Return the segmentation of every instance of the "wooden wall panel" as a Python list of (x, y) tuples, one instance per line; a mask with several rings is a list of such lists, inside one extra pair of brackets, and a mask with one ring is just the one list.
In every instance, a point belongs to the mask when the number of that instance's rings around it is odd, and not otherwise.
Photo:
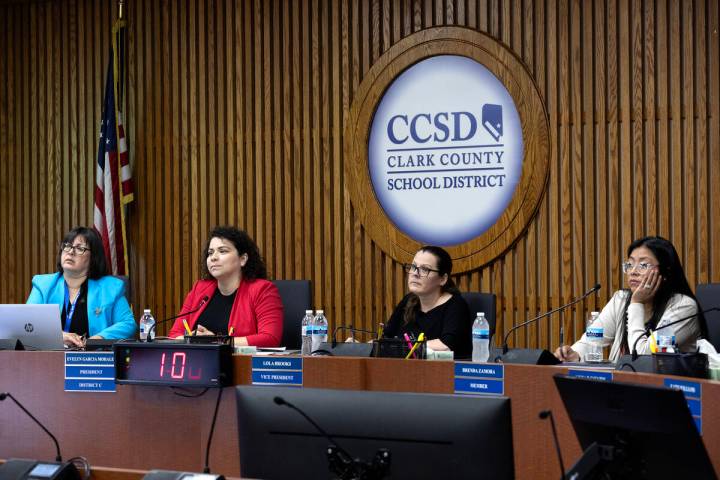
[[(582, 332), (584, 312), (601, 307), (623, 280), (619, 265), (629, 240), (645, 234), (661, 234), (676, 243), (692, 284), (720, 280), (720, 215), (720, 43), (718, 39), (718, 3), (713, 0), (548, 0), (366, 0), (237, 0), (126, 0), (128, 26), (128, 73), (125, 111), (137, 195), (128, 212), (132, 300), (135, 312), (148, 305), (160, 318), (176, 312), (199, 271), (199, 254), (209, 228), (219, 223), (239, 224), (258, 241), (273, 278), (310, 278), (314, 285), (314, 304), (327, 310), (332, 323), (371, 327), (386, 318), (405, 290), (402, 267), (371, 242), (354, 212), (343, 177), (343, 134), (353, 96), (368, 69), (386, 50), (411, 33), (437, 25), (459, 25), (484, 32), (509, 46), (526, 63), (544, 98), (551, 124), (550, 178), (539, 210), (524, 236), (502, 258), (457, 278), (462, 289), (496, 292), (499, 300), (499, 333), (533, 315), (560, 305), (598, 281), (604, 286), (598, 297), (550, 322), (518, 332), (516, 345), (556, 346), (561, 321), (570, 340)], [(34, 273), (52, 271), (58, 238), (70, 227), (92, 222), (95, 151), (112, 22), (118, 5), (90, 0), (42, 1), (0, 0), (0, 231), (0, 302), (23, 302)]]

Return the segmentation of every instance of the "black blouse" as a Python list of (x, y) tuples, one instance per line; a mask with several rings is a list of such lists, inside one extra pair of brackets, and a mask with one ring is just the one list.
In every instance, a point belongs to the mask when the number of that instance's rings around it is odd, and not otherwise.
[(401, 338), (405, 332), (415, 340), (423, 331), (427, 340), (439, 339), (453, 351), (455, 358), (469, 358), (472, 351), (472, 342), (471, 337), (472, 321), (468, 305), (459, 293), (456, 293), (446, 302), (433, 308), (427, 312), (422, 312), (419, 303), (415, 308), (415, 319), (405, 326), (403, 318), (405, 307), (411, 294), (406, 295), (395, 308), (384, 331), (384, 338)]
[(216, 335), (228, 335), (228, 325), (230, 316), (236, 295), (237, 289), (229, 295), (225, 296), (217, 289), (205, 309), (198, 318), (197, 324), (201, 325), (212, 332)]
[[(81, 286), (79, 294), (76, 300), (75, 307), (71, 321), (69, 332), (82, 336), (83, 335), (89, 335), (87, 303), (88, 284), (87, 279)], [(61, 328), (64, 330), (67, 312), (69, 305), (64, 305), (61, 315)]]

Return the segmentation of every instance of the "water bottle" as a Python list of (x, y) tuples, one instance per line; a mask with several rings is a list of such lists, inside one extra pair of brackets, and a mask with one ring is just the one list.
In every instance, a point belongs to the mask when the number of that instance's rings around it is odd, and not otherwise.
[(150, 309), (145, 309), (139, 323), (139, 333), (141, 341), (147, 341), (148, 334), (152, 328), (152, 333), (150, 334), (151, 340), (155, 338), (155, 332), (153, 328), (156, 322), (152, 314)]
[(674, 327), (670, 326), (671, 327), (659, 328), (655, 333), (656, 337), (657, 353), (676, 353), (676, 348)]
[(596, 322), (600, 312), (591, 312), (587, 323), (586, 336), (589, 347), (585, 357), (586, 362), (594, 363), (603, 362), (603, 345), (602, 345), (604, 333), (601, 322)]
[(316, 315), (314, 318), (311, 336), (312, 341), (311, 344), (311, 350), (314, 351), (320, 348), (321, 343), (327, 342), (328, 322), (324, 315), (324, 310), (317, 310)]
[(478, 312), (472, 327), (472, 362), (487, 362), (489, 357), (489, 345), (490, 339), (489, 324), (487, 321), (483, 312)]
[(305, 315), (302, 320), (301, 325), (301, 355), (309, 355), (312, 351), (312, 335), (314, 318), (313, 317), (313, 310), (306, 310)]

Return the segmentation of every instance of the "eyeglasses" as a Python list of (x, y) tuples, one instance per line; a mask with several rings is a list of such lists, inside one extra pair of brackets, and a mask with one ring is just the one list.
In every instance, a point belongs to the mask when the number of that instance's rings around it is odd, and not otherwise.
[(404, 269), (407, 274), (413, 273), (418, 275), (421, 277), (426, 277), (432, 272), (439, 272), (439, 270), (433, 269), (423, 266), (418, 266), (414, 264), (404, 264)]
[(83, 255), (91, 249), (87, 247), (82, 245), (73, 245), (69, 243), (62, 243), (61, 248), (66, 253), (73, 253), (79, 256)]
[(622, 269), (625, 274), (629, 273), (637, 268), (640, 273), (644, 273), (649, 269), (658, 265), (647, 263), (648, 262), (643, 262), (636, 264), (630, 262), (626, 262), (621, 264)]

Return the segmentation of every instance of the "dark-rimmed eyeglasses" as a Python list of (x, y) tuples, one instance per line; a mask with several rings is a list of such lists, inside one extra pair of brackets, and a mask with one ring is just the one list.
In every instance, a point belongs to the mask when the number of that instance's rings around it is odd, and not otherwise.
[(61, 244), (61, 248), (63, 252), (68, 253), (74, 253), (75, 255), (82, 256), (91, 249), (83, 245), (75, 245), (66, 242)]
[(406, 273), (411, 274), (416, 274), (421, 277), (426, 277), (432, 272), (439, 272), (439, 270), (434, 269), (424, 266), (418, 266), (414, 264), (404, 264), (403, 266)]

